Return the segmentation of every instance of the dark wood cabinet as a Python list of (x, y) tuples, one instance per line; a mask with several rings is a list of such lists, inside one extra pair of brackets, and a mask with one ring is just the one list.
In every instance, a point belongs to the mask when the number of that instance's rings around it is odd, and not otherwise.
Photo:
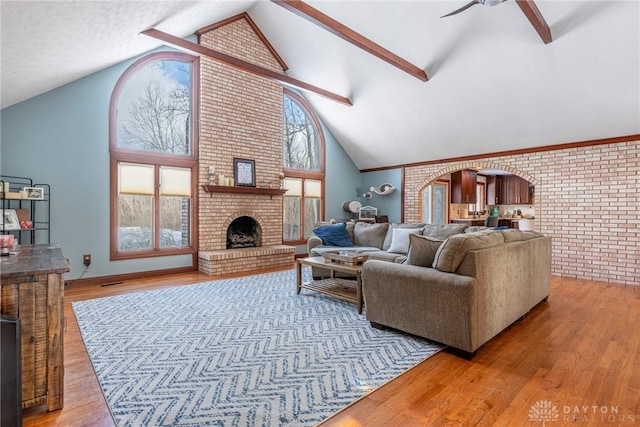
[(493, 205), (498, 204), (498, 200), (497, 183), (497, 176), (486, 176), (486, 205)]
[(477, 172), (469, 170), (464, 170), (460, 171), (454, 172), (451, 175), (451, 203), (476, 203), (476, 197)]
[(515, 175), (500, 176), (501, 188), (498, 204), (530, 204), (532, 201), (532, 191), (529, 182)]

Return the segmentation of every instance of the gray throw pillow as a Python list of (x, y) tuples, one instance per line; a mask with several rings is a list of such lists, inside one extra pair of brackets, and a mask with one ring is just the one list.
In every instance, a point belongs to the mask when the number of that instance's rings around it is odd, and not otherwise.
[(468, 226), (464, 224), (426, 224), (422, 234), (426, 236), (433, 237), (444, 240), (451, 236), (458, 234), (463, 233)]
[(356, 222), (354, 229), (354, 234), (353, 241), (356, 246), (363, 246), (374, 247), (382, 249), (385, 237), (388, 230), (388, 223), (376, 223)]
[(427, 267), (432, 267), (436, 254), (443, 241), (439, 239), (427, 236), (413, 234), (409, 234), (410, 243), (409, 250), (407, 255), (406, 264)]

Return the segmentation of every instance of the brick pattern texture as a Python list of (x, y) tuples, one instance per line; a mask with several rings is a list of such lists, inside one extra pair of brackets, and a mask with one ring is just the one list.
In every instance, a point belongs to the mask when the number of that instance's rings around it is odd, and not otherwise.
[[(209, 180), (209, 166), (214, 165), (216, 175), (221, 174), (227, 177), (233, 177), (233, 158), (251, 159), (255, 161), (256, 182), (258, 187), (279, 186), (278, 176), (282, 169), (283, 117), (282, 107), (283, 89), (281, 84), (201, 57), (200, 110), (199, 184), (207, 184)], [(281, 245), (282, 241), (282, 196), (218, 193), (207, 194), (199, 185), (199, 251), (207, 251), (225, 249), (227, 226), (237, 217), (247, 215), (255, 219), (261, 227), (263, 246)], [(280, 73), (283, 69), (245, 19), (238, 19), (201, 35), (199, 44)], [(245, 261), (247, 271), (272, 266), (269, 256)], [(293, 256), (289, 255), (286, 259), (293, 265)], [(220, 270), (207, 266), (210, 272)], [(233, 266), (233, 272), (237, 272), (238, 266)]]
[(628, 285), (640, 285), (640, 239), (638, 231), (640, 227), (640, 140), (620, 143), (574, 148), (525, 154), (490, 157), (478, 160), (407, 167), (404, 172), (404, 221), (421, 221), (421, 195), (424, 188), (439, 176), (460, 169), (481, 167), (502, 169), (522, 177), (535, 184), (536, 229), (552, 237), (552, 271), (553, 275)]

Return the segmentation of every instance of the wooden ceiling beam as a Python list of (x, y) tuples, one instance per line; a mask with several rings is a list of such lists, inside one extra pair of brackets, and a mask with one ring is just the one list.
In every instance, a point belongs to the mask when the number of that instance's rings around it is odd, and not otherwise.
[(311, 22), (350, 43), (379, 58), (422, 81), (427, 81), (428, 77), (425, 71), (379, 45), (323, 13), (299, 0), (270, 0), (276, 4)]
[(533, 0), (516, 0), (516, 2), (522, 11), (533, 26), (545, 44), (552, 43), (552, 37), (550, 29), (547, 23), (539, 10)]
[(185, 52), (210, 59), (215, 61), (249, 73), (267, 78), (281, 83), (287, 86), (306, 91), (312, 92), (340, 103), (349, 106), (353, 105), (350, 99), (298, 80), (226, 54), (200, 45), (156, 29), (149, 29), (141, 32), (144, 35), (161, 41), (165, 44)]

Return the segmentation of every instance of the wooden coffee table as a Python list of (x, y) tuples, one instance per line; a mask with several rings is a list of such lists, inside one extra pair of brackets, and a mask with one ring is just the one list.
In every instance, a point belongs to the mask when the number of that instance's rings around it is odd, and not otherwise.
[[(329, 261), (322, 257), (309, 257), (297, 259), (297, 286), (296, 288), (298, 295), (302, 288), (329, 295), (342, 300), (356, 304), (359, 315), (362, 313), (363, 300), (362, 291), (362, 281), (361, 276), (363, 264), (353, 265)], [(329, 278), (302, 283), (302, 265), (318, 267), (331, 271)], [(356, 280), (349, 280), (335, 277), (335, 271), (356, 275)]]

